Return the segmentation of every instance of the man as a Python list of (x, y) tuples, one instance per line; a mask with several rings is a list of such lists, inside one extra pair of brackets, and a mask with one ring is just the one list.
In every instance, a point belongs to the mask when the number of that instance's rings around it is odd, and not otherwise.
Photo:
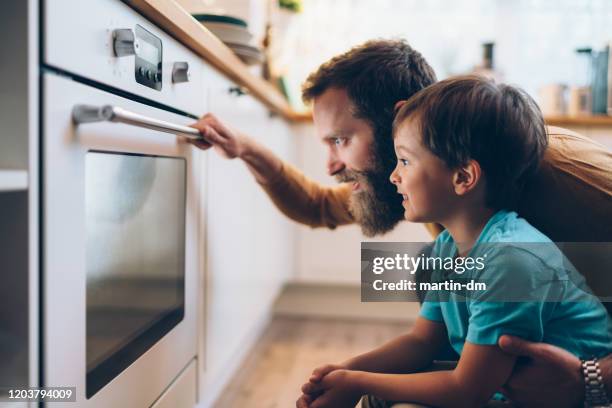
[[(357, 222), (366, 236), (371, 236), (389, 231), (402, 219), (401, 198), (387, 178), (395, 165), (391, 132), (395, 108), (415, 93), (436, 81), (434, 72), (421, 55), (403, 41), (371, 41), (333, 58), (308, 77), (303, 89), (304, 100), (313, 103), (313, 117), (317, 135), (326, 144), (328, 153), (328, 172), (341, 182), (340, 186), (328, 187), (317, 184), (252, 139), (222, 123), (211, 115), (206, 115), (194, 126), (199, 129), (206, 141), (195, 142), (201, 149), (212, 146), (227, 158), (241, 158), (280, 210), (294, 220), (315, 227), (325, 226), (329, 228)], [(517, 211), (532, 224), (555, 241), (612, 241), (612, 154), (588, 139), (562, 129), (548, 128), (549, 146), (537, 175), (527, 182)], [(506, 394), (523, 406), (574, 406), (587, 398), (581, 362), (565, 351), (546, 344), (529, 344), (519, 339), (503, 336), (498, 343), (507, 352), (528, 357), (516, 370), (505, 387)], [(598, 363), (601, 368), (608, 393), (612, 393), (612, 358), (608, 357)], [(304, 395), (297, 401), (300, 407), (317, 406), (316, 395)], [(317, 368), (316, 375), (323, 376), (339, 365)], [(440, 230), (434, 224), (427, 227), (435, 235)], [(595, 370), (595, 363), (584, 363), (588, 370)], [(587, 280), (598, 278), (587, 274)]]

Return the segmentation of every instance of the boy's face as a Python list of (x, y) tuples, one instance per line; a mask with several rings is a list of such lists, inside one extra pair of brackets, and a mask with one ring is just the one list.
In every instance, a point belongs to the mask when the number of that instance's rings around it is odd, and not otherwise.
[(443, 222), (449, 210), (453, 208), (456, 197), (453, 185), (453, 171), (447, 167), (445, 163), (422, 144), (422, 139), (417, 121), (410, 119), (400, 125), (394, 136), (394, 146), (397, 158), (397, 164), (390, 177), (390, 181), (397, 187), (397, 192), (403, 196), (404, 218), (413, 222)]

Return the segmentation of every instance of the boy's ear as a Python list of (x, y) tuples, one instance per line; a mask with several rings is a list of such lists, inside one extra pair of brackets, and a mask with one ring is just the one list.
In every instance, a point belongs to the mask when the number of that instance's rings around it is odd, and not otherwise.
[(396, 102), (394, 106), (394, 114), (396, 115), (404, 104), (408, 101), (406, 100), (401, 100), (397, 102)]
[(482, 176), (482, 171), (478, 162), (472, 159), (464, 165), (456, 169), (453, 178), (453, 184), (456, 195), (464, 195), (471, 191), (476, 187)]

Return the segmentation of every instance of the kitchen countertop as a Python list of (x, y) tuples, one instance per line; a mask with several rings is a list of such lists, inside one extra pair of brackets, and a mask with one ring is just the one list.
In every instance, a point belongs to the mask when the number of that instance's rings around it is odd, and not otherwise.
[(310, 114), (303, 114), (294, 111), (280, 92), (265, 80), (251, 73), (246, 66), (230, 49), (179, 5), (171, 0), (123, 0), (129, 5), (157, 24), (162, 29), (199, 55), (217, 69), (239, 85), (245, 87), (253, 96), (261, 101), (271, 110), (282, 115), (286, 120), (298, 122), (310, 120)]

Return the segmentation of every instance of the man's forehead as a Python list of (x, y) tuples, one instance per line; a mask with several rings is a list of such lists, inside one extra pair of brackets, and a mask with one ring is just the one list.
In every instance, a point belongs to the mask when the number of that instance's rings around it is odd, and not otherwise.
[(336, 88), (331, 88), (313, 99), (313, 116), (314, 122), (320, 136), (324, 138), (330, 138), (337, 137), (350, 132), (357, 126), (370, 125), (355, 115), (356, 109), (345, 90)]
[(354, 117), (357, 109), (345, 89), (339, 88), (329, 88), (320, 95), (313, 98), (313, 113), (321, 115), (332, 115), (336, 117)]

